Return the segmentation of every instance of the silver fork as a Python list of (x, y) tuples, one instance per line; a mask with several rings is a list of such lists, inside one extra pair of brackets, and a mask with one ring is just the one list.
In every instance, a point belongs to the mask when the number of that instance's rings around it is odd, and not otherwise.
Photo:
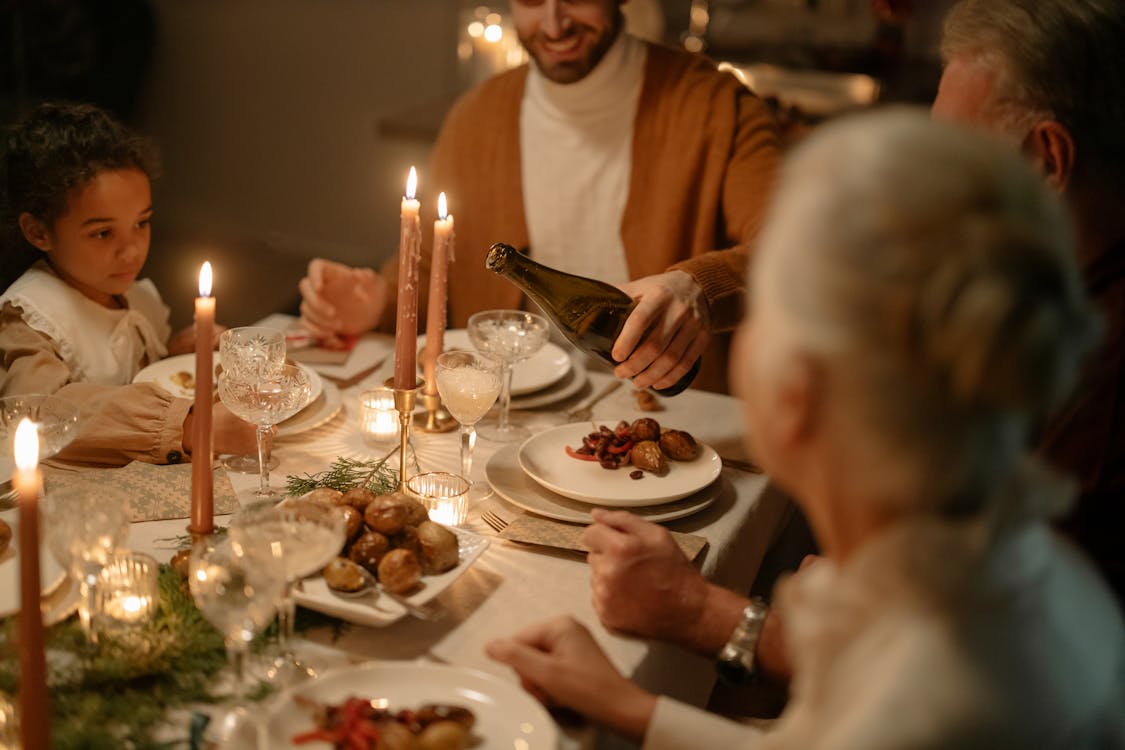
[(509, 521), (499, 516), (492, 511), (486, 510), (481, 515), (482, 520), (489, 526), (497, 532), (501, 532), (506, 528), (509, 523)]
[(581, 422), (589, 420), (592, 416), (593, 407), (616, 390), (622, 385), (623, 381), (619, 379), (614, 379), (609, 383), (599, 392), (583, 404), (572, 409), (566, 412), (567, 419), (571, 422)]

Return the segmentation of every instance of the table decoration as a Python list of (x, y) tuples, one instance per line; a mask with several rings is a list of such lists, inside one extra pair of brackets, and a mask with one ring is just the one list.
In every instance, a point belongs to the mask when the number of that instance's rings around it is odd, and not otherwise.
[(408, 467), (408, 459), (412, 418), (417, 396), (423, 385), (422, 381), (416, 380), (412, 388), (400, 388), (396, 380), (389, 379), (385, 384), (389, 386), (393, 385), (395, 407), (399, 417), (399, 444), (400, 468), (398, 476), (399, 482), (399, 491), (405, 491)]
[(126, 550), (120, 550), (110, 556), (100, 574), (97, 587), (97, 608), (101, 627), (110, 633), (144, 624), (155, 615), (158, 598), (158, 578), (159, 566), (155, 559), (148, 555)]
[(361, 392), (359, 399), (359, 425), (365, 441), (376, 446), (397, 442), (399, 434), (398, 414), (395, 408), (394, 393), (393, 389), (385, 386), (381, 386)]
[(329, 468), (323, 471), (311, 474), (307, 473), (299, 476), (291, 475), (287, 477), (286, 489), (289, 496), (298, 497), (321, 487), (333, 489), (343, 492), (356, 488), (365, 488), (377, 495), (394, 493), (399, 487), (398, 474), (389, 460), (401, 450), (397, 445), (394, 449), (379, 459), (359, 459), (347, 457), (339, 457), (333, 461)]
[(412, 476), (406, 485), (410, 493), (417, 497), (427, 510), (431, 521), (448, 526), (457, 526), (465, 523), (468, 513), (468, 494), (470, 487), (469, 481), (460, 475), (444, 472), (428, 472)]
[(411, 166), (400, 211), (400, 240), (395, 342), (394, 386), (396, 390), (414, 390), (416, 377), (417, 317), (419, 286), (419, 267), (421, 251), (420, 204), (415, 197), (417, 185), (417, 174), (415, 168)]
[(454, 241), (453, 229), (454, 223), (453, 216), (447, 212), (446, 193), (440, 192), (438, 202), (438, 218), (434, 223), (426, 333), (426, 342), (423, 363), (426, 395), (438, 395), (435, 377), (436, 359), (443, 350), (447, 311), (447, 286), (449, 265), (453, 261)]
[(42, 479), (38, 470), (39, 450), (38, 432), (33, 422), (25, 416), (17, 426), (14, 444), (14, 454), (17, 470), (13, 478), (13, 484), (19, 497), (19, 546), (20, 580), (19, 646), (20, 650), (20, 733), (23, 748), (46, 748), (50, 746), (49, 702), (47, 690), (46, 665), (42, 616), (39, 602), (41, 590), (39, 551), (39, 498), (42, 488)]
[(193, 412), (193, 454), (202, 460), (192, 461), (192, 509), (189, 530), (192, 534), (205, 535), (214, 531), (213, 480), (211, 456), (212, 438), (212, 398), (213, 348), (212, 344), (215, 309), (215, 299), (211, 296), (212, 286), (212, 269), (209, 262), (203, 262), (199, 275), (199, 295), (195, 301), (195, 330), (196, 386)]

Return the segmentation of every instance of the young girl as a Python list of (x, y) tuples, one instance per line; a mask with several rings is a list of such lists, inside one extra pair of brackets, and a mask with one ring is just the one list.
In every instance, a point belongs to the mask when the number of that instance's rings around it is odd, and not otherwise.
[[(123, 464), (133, 460), (176, 464), (192, 455), (192, 401), (173, 396), (154, 384), (130, 384), (142, 367), (169, 354), (191, 352), (195, 342), (190, 328), (169, 339), (168, 311), (151, 280), (136, 281), (149, 251), (152, 211), (150, 180), (156, 162), (150, 145), (102, 111), (89, 105), (43, 104), (10, 130), (5, 156), (5, 219), (9, 235), (4, 251), (6, 291), (0, 296), (0, 397), (32, 393), (56, 394), (77, 403), (82, 411), (79, 435), (59, 458), (95, 464)], [(254, 429), (219, 404), (213, 406), (214, 447), (217, 452), (250, 453), (255, 450)]]

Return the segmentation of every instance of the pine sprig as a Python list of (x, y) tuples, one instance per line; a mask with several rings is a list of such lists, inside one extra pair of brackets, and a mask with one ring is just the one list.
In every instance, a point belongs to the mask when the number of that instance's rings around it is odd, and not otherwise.
[(398, 474), (390, 460), (398, 451), (398, 447), (379, 459), (367, 460), (344, 457), (337, 458), (327, 470), (301, 476), (290, 475), (287, 479), (286, 489), (290, 496), (299, 496), (318, 488), (329, 488), (344, 492), (356, 488), (365, 488), (377, 494), (386, 494), (396, 491), (399, 485)]

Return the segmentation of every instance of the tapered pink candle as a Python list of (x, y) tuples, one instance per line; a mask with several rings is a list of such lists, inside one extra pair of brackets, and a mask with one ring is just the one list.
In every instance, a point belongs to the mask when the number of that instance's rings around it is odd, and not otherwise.
[(50, 744), (49, 717), (49, 700), (47, 687), (43, 624), (40, 606), (41, 587), (39, 547), (39, 498), (41, 490), (41, 477), (38, 467), (38, 434), (34, 424), (25, 417), (17, 427), (14, 443), (14, 456), (17, 469), (13, 477), (13, 486), (19, 496), (19, 538), (20, 590), (19, 635), (20, 667), (20, 731), (23, 748), (48, 748)]
[(419, 285), (419, 266), (421, 250), (420, 205), (415, 197), (417, 186), (417, 174), (415, 168), (411, 166), (400, 211), (400, 260), (398, 282), (394, 387), (402, 390), (413, 389), (417, 384), (416, 367), (418, 297)]
[(438, 201), (438, 218), (434, 224), (433, 244), (427, 316), (426, 345), (424, 357), (425, 393), (431, 395), (438, 394), (436, 382), (436, 360), (443, 350), (443, 341), (446, 324), (448, 269), (454, 250), (454, 225), (453, 216), (448, 213), (445, 193), (441, 192)]
[(193, 412), (192, 501), (189, 531), (195, 535), (206, 535), (214, 532), (213, 509), (212, 434), (213, 366), (213, 338), (215, 307), (215, 298), (211, 296), (212, 284), (212, 269), (209, 262), (204, 262), (199, 273), (199, 295), (195, 301), (195, 398)]

